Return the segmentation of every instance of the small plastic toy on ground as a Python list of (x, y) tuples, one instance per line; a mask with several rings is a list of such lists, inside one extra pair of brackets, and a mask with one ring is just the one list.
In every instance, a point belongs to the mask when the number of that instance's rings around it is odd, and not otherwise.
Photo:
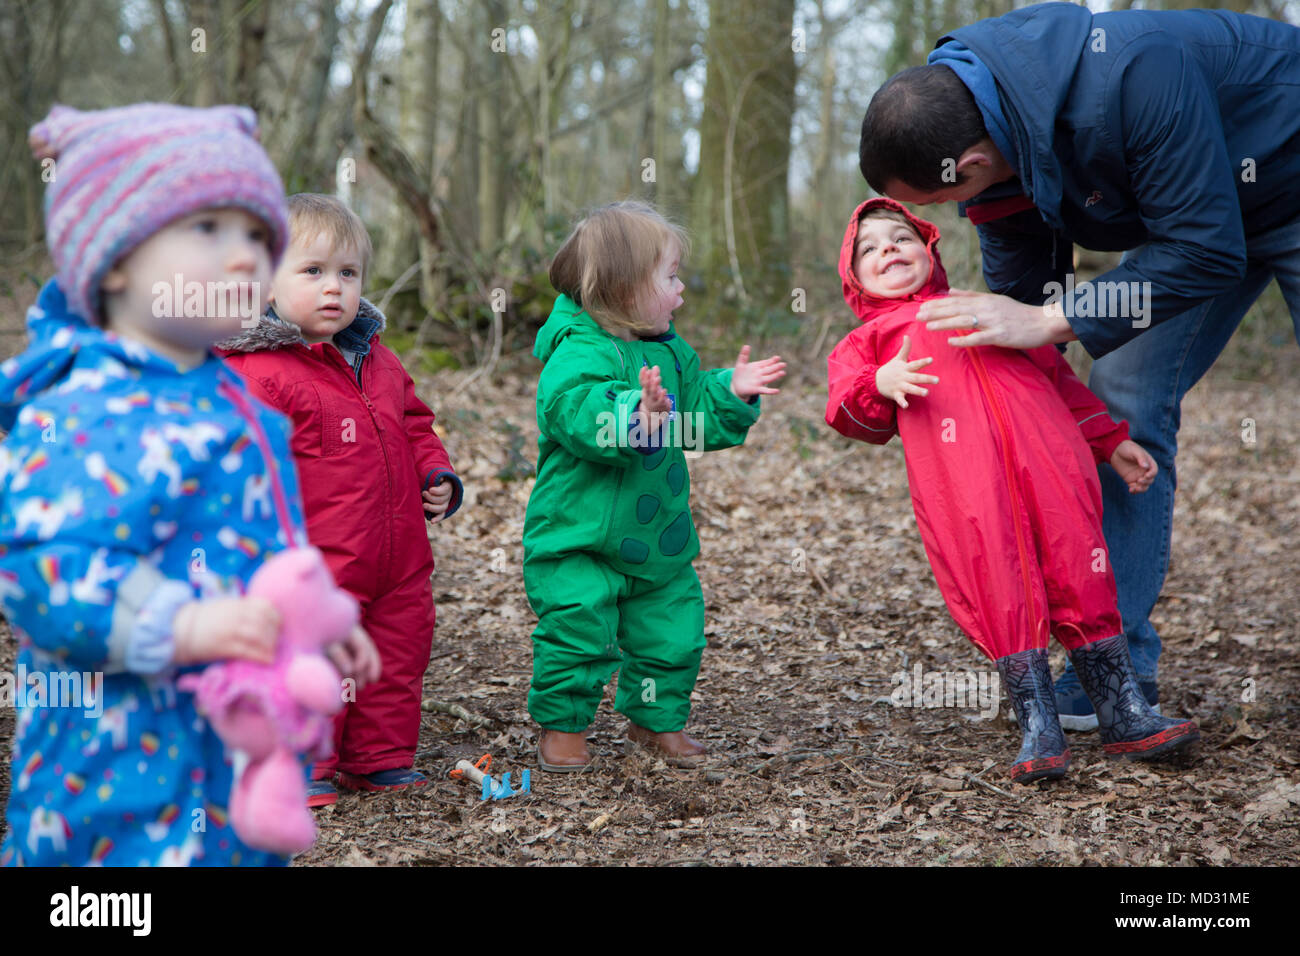
[(531, 792), (530, 771), (525, 768), (521, 774), (521, 784), (519, 790), (512, 790), (510, 784), (510, 772), (503, 774), (498, 782), (489, 773), (491, 766), (491, 754), (484, 754), (475, 764), (463, 759), (459, 761), (449, 775), (454, 779), (467, 779), (481, 786), (481, 802), (489, 799), (498, 800)]

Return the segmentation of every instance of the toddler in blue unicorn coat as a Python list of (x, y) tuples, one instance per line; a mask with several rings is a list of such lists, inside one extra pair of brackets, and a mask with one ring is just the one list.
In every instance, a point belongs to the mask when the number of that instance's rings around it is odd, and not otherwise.
[[(209, 347), (257, 317), (288, 232), (282, 183), (257, 139), (251, 110), (144, 104), (90, 114), (58, 106), (32, 132), (32, 147), (51, 172), (46, 201), (47, 243), (58, 270), (28, 314), (29, 348), (0, 366), (0, 427), (9, 431), (0, 449), (0, 603), (19, 643), (18, 717), (1, 865), (275, 865), (286, 860), (245, 846), (228, 825), (226, 809), (234, 771), (222, 744), (175, 679), (205, 662), (234, 657), (270, 662), (280, 623), (270, 603), (241, 596), (248, 578), (271, 553), (306, 543), (287, 419), (257, 403)], [(356, 632), (334, 659), (361, 682), (374, 677), (379, 661), (363, 632)]]

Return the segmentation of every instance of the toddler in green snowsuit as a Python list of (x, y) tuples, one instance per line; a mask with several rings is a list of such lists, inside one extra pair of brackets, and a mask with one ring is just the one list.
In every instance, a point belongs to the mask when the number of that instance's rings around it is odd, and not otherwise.
[(672, 311), (683, 303), (677, 267), (688, 246), (685, 233), (645, 203), (619, 202), (597, 209), (580, 222), (555, 256), (548, 277), (560, 296), (536, 340), (535, 355), (545, 364), (538, 384), (539, 462), (524, 525), (524, 578), (528, 598), (538, 617), (529, 710), (541, 727), (538, 762), (546, 770), (581, 770), (589, 761), (584, 732), (594, 718), (606, 682), (621, 667), (615, 708), (631, 720), (627, 738), (686, 766), (697, 763), (705, 748), (683, 733), (703, 648), (704, 602), (692, 563), (700, 547), (689, 510), (686, 454), (740, 445), (759, 414), (759, 394), (775, 394), (786, 365), (777, 357), (750, 363), (746, 345), (733, 369), (700, 370), (699, 355), (673, 331)]

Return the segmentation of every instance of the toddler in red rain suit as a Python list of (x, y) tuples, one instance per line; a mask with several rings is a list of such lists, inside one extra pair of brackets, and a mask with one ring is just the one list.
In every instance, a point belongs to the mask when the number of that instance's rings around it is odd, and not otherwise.
[(422, 680), (428, 665), (435, 619), (430, 580), (434, 567), (425, 520), (440, 521), (460, 507), (461, 484), (433, 427), (434, 414), (415, 394), (413, 382), (394, 353), (379, 342), (385, 317), (359, 294), (372, 249), (367, 232), (357, 215), (334, 197), (300, 193), (289, 198), (290, 246), (271, 286), (271, 307), (258, 325), (225, 344), (223, 354), (259, 399), (293, 418), (293, 454), (300, 477), (310, 542), (321, 549), (339, 585), (359, 600), (363, 625), (381, 655), (382, 675), (348, 702), (335, 724), (335, 757), (315, 766), (308, 805), (323, 806), (338, 799), (332, 781), (353, 790), (393, 789), (425, 783), (425, 777), (412, 767), (420, 730)]
[[(921, 301), (949, 294), (947, 280), (937, 251), (938, 229), (887, 198), (861, 203), (848, 226), (839, 262), (845, 299), (863, 324), (841, 341), (829, 357), (828, 424), (846, 436), (884, 445), (896, 433), (902, 438), (916, 520), (934, 573), (952, 616), (975, 644), (997, 664), (1024, 736), (1011, 772), (1013, 781), (1063, 777), (1070, 756), (1057, 714), (1046, 650), (1051, 635), (1066, 648), (1097, 711), (1106, 753), (1148, 760), (1189, 744), (1199, 736), (1195, 722), (1162, 718), (1145, 702), (1129, 660), (1102, 528), (1098, 463), (1108, 460), (1135, 493), (1145, 490), (1155, 474), (1155, 463), (1075, 375), (1054, 345), (1026, 351), (989, 347), (957, 349), (946, 344), (950, 333), (931, 331), (915, 317)], [(908, 361), (911, 350), (927, 357)]]

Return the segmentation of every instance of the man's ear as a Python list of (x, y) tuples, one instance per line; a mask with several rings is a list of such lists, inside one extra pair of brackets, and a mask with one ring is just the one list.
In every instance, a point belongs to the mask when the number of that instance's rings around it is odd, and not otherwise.
[(993, 157), (987, 146), (992, 145), (986, 141), (982, 141), (966, 149), (958, 159), (955, 170), (960, 173), (969, 169), (972, 173), (976, 171), (974, 167), (986, 166), (990, 168), (993, 164)]

